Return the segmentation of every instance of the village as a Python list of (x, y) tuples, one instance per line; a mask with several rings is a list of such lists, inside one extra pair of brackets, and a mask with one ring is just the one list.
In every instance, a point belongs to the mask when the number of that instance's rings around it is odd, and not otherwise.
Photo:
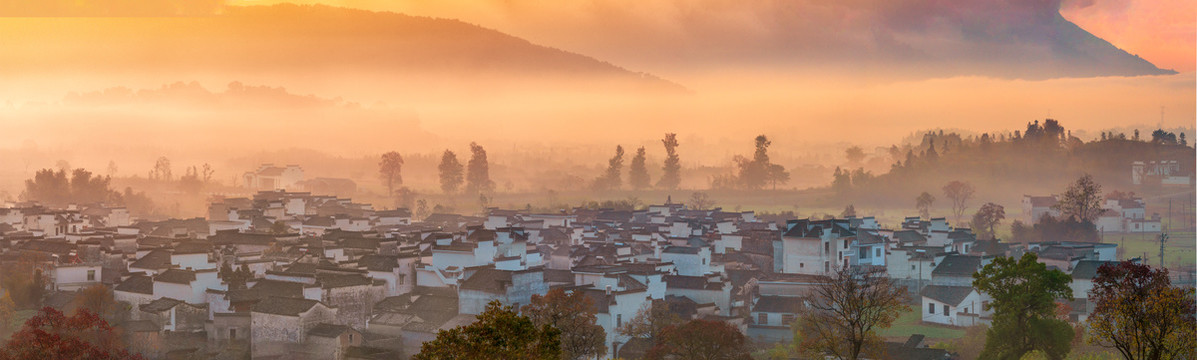
[[(577, 208), (557, 213), (491, 208), (479, 216), (436, 212), (419, 219), (407, 208), (382, 209), (347, 198), (279, 189), (212, 201), (206, 218), (136, 221), (125, 208), (88, 205), (48, 208), (32, 203), (14, 203), (0, 210), (0, 264), (27, 266), (45, 279), (43, 305), (67, 311), (96, 292), (112, 298), (131, 351), (147, 358), (359, 359), (410, 358), (442, 331), (473, 323), (492, 301), (518, 309), (555, 289), (584, 294), (603, 333), (601, 358), (639, 359), (652, 344), (626, 333), (626, 324), (660, 306), (683, 321), (701, 319), (728, 323), (759, 347), (794, 341), (792, 328), (821, 278), (844, 268), (878, 272), (906, 290), (907, 304), (925, 326), (957, 329), (991, 322), (990, 295), (973, 288), (974, 274), (997, 258), (1034, 253), (1045, 266), (1071, 275), (1072, 301), (1066, 301), (1068, 322), (1082, 325), (1094, 308), (1087, 298), (1100, 265), (1137, 258), (1120, 258), (1116, 243), (1055, 241), (1016, 243), (980, 238), (966, 226), (955, 226), (942, 217), (908, 217), (896, 224), (881, 224), (871, 215), (771, 221), (759, 219), (754, 212), (701, 208), (672, 200), (631, 210)], [(1097, 223), (1103, 232), (1160, 232), (1160, 222), (1145, 215), (1143, 199), (1108, 199)], [(905, 359), (943, 359), (955, 356), (947, 350), (932, 348), (921, 333), (885, 344), (891, 353)], [(1055, 196), (1024, 196), (1023, 216), (1059, 215)], [(247, 174), (246, 185), (261, 189), (294, 184), (297, 180), (257, 179)]]

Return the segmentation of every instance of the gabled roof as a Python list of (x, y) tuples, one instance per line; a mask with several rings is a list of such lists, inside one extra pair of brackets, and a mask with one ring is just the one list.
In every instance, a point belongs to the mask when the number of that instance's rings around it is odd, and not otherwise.
[(696, 276), (670, 275), (663, 276), (663, 281), (667, 284), (667, 288), (691, 289), (698, 290), (719, 290), (723, 288), (720, 283), (709, 282), (706, 277)]
[(932, 273), (933, 276), (971, 276), (981, 268), (981, 259), (979, 256), (959, 255), (947, 255), (941, 263), (936, 266)]
[(184, 302), (183, 301), (167, 297), (163, 297), (152, 301), (148, 303), (140, 305), (139, 309), (144, 312), (157, 313), (168, 310)]
[(460, 287), (462, 289), (483, 291), (498, 294), (506, 293), (506, 287), (512, 283), (512, 272), (508, 271), (492, 269), (480, 269), (462, 283)]
[(921, 296), (942, 302), (953, 306), (958, 305), (970, 294), (976, 290), (970, 286), (958, 286), (936, 285), (928, 285), (920, 292)]
[(803, 308), (803, 303), (801, 298), (784, 296), (761, 296), (753, 307), (752, 311), (757, 312), (780, 313), (795, 314), (799, 313)]
[(1108, 264), (1116, 265), (1120, 262), (1114, 261), (1105, 261), (1085, 260), (1081, 260), (1074, 267), (1071, 275), (1073, 279), (1083, 279), (1090, 280), (1096, 277), (1098, 269), (1103, 265)]
[(129, 265), (130, 268), (151, 269), (155, 270), (169, 268), (171, 265), (171, 255), (168, 251), (160, 249), (150, 251), (139, 259)]
[(123, 281), (115, 287), (114, 291), (119, 291), (151, 295), (153, 294), (153, 280), (151, 277), (142, 275), (134, 275)]
[(163, 282), (187, 285), (196, 280), (196, 276), (194, 271), (178, 269), (169, 269), (153, 277), (155, 282)]
[(293, 316), (297, 316), (302, 313), (307, 311), (321, 302), (314, 300), (271, 296), (255, 304), (252, 308), (252, 312), (278, 315)]
[(310, 329), (307, 333), (308, 336), (313, 336), (329, 338), (335, 338), (352, 329), (347, 326), (324, 323), (320, 323)]

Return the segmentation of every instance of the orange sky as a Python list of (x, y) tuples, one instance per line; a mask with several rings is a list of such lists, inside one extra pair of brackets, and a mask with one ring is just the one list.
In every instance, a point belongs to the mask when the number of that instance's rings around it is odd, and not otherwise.
[(1090, 32), (1133, 54), (1137, 54), (1161, 68), (1168, 68), (1183, 72), (1193, 71), (1197, 66), (1197, 1), (1191, 0), (1073, 0), (1066, 3), (1061, 10), (1062, 15)]

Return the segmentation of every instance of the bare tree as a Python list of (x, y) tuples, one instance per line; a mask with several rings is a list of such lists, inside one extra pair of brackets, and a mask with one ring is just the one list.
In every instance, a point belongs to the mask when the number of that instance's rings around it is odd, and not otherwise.
[(1102, 196), (1101, 185), (1095, 182), (1090, 174), (1085, 174), (1070, 185), (1059, 201), (1054, 207), (1062, 213), (1066, 218), (1071, 217), (1082, 222), (1086, 221), (1090, 222), (1095, 221), (1102, 211)]
[(688, 206), (692, 210), (708, 210), (712, 208), (715, 204), (714, 200), (709, 198), (708, 194), (701, 192), (694, 192), (690, 198)]
[(822, 277), (813, 290), (799, 325), (802, 336), (798, 347), (809, 353), (812, 358), (860, 359), (864, 354), (877, 355), (882, 349), (884, 341), (875, 331), (891, 326), (901, 313), (908, 310), (906, 288), (897, 285), (881, 271), (858, 267), (838, 268)]
[(967, 202), (972, 198), (975, 193), (975, 188), (969, 183), (956, 180), (949, 183), (943, 187), (944, 195), (953, 201), (952, 208), (956, 223), (960, 223), (960, 218), (967, 209)]

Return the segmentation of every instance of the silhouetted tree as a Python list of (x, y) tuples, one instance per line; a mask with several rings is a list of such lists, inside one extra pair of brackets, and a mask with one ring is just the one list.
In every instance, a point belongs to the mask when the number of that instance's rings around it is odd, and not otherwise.
[(967, 202), (971, 199), (975, 192), (975, 190), (971, 184), (957, 180), (949, 183), (943, 187), (944, 195), (953, 201), (952, 208), (956, 223), (960, 223), (960, 218), (964, 213), (967, 208)]
[(1061, 212), (1065, 218), (1072, 218), (1082, 222), (1094, 222), (1103, 211), (1102, 206), (1103, 202), (1102, 200), (1101, 185), (1095, 182), (1090, 174), (1085, 174), (1072, 183), (1067, 189), (1058, 202), (1053, 207)]
[(974, 215), (971, 224), (973, 231), (977, 234), (979, 239), (992, 239), (996, 238), (995, 229), (1001, 221), (1005, 219), (1005, 212), (1003, 206), (991, 202), (983, 205), (980, 208)]
[(662, 141), (666, 151), (666, 157), (664, 161), (662, 177), (658, 180), (657, 187), (669, 190), (677, 189), (681, 182), (680, 171), (681, 167), (680, 160), (676, 150), (679, 144), (675, 133), (667, 133)]
[(467, 190), (471, 192), (489, 192), (494, 190), (494, 183), (489, 176), (489, 168), (487, 154), (484, 148), (476, 143), (470, 143), (471, 157), (468, 163), (466, 179), (467, 183)]
[[(851, 146), (845, 150), (845, 156), (849, 164), (855, 165), (859, 165), (861, 161), (863, 161), (866, 155), (863, 150), (860, 146)], [(890, 150), (892, 151), (896, 151), (896, 146)]]
[(916, 208), (918, 211), (921, 218), (926, 219), (930, 219), (930, 209), (937, 198), (925, 191), (916, 198)]
[(639, 147), (631, 162), (629, 172), (629, 183), (633, 189), (640, 190), (650, 187), (650, 180), (646, 165), (646, 149), (643, 147)]
[(615, 154), (609, 161), (609, 165), (604, 174), (604, 175), (595, 180), (594, 187), (597, 190), (614, 190), (619, 189), (622, 184), (622, 171), (624, 151), (621, 145), (617, 145)]
[(855, 211), (854, 205), (850, 204), (845, 207), (845, 208), (840, 215), (842, 218), (855, 217), (857, 216), (856, 209)]
[(379, 164), (379, 171), (380, 177), (387, 189), (388, 196), (394, 196), (394, 186), (403, 184), (401, 172), (404, 161), (401, 155), (398, 152), (392, 151), (383, 154)]
[(464, 177), (463, 172), (463, 166), (458, 160), (455, 154), (449, 150), (445, 150), (438, 168), (441, 188), (444, 193), (449, 194), (456, 192), (463, 182)]
[(150, 173), (150, 180), (169, 181), (173, 180), (170, 160), (165, 157), (159, 157), (156, 162)]
[(715, 204), (714, 200), (710, 199), (706, 193), (702, 192), (694, 192), (691, 196), (687, 207), (692, 210), (708, 210), (712, 208)]

